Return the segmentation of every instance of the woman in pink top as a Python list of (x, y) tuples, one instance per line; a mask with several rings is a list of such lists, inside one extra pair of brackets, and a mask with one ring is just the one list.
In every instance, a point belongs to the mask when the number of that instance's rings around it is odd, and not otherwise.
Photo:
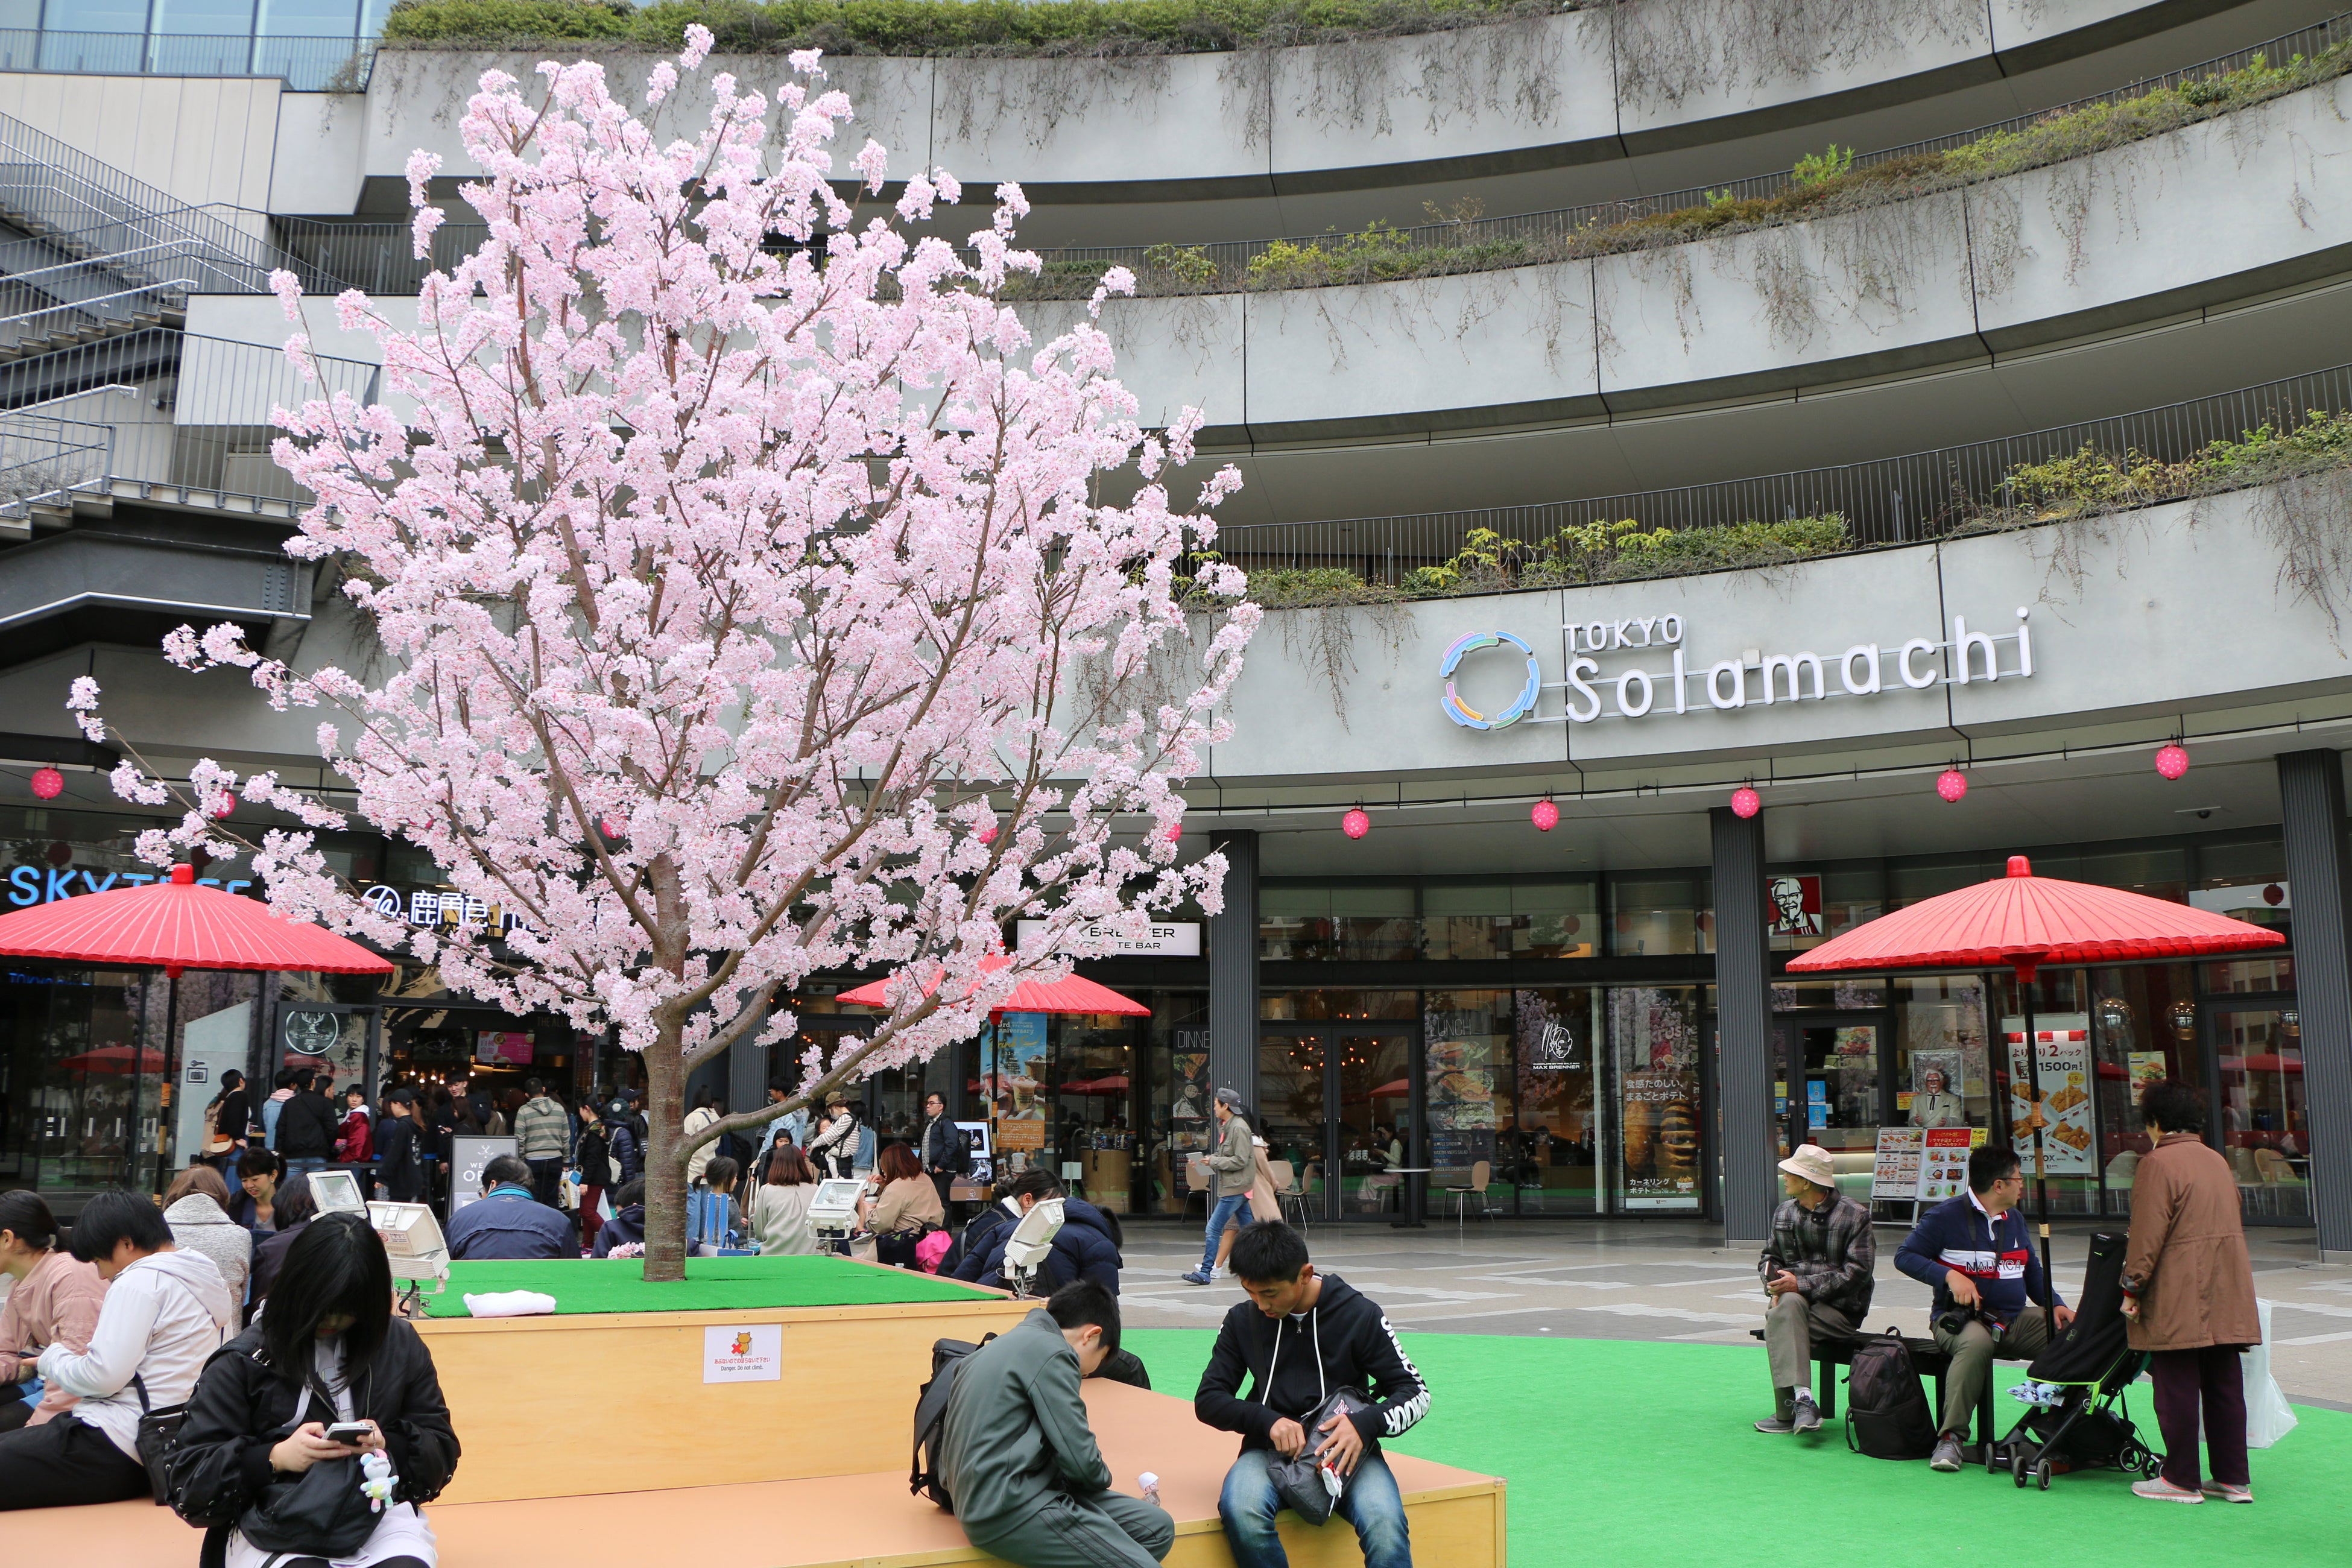
[(34, 1378), (37, 1352), (50, 1343), (63, 1343), (78, 1354), (87, 1352), (107, 1288), (92, 1265), (81, 1263), (56, 1248), (56, 1223), (45, 1201), (29, 1191), (0, 1192), (0, 1270), (16, 1281), (0, 1310), (0, 1431), (42, 1424), (76, 1404), (76, 1398), (53, 1384), (45, 1389), (37, 1406), (26, 1405), (16, 1386)]

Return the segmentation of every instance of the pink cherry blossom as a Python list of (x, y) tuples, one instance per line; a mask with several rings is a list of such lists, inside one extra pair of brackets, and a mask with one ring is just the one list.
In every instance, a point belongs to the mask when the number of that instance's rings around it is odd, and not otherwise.
[[(335, 877), (309, 830), (343, 825), (345, 812), (270, 773), (243, 782), (243, 796), (307, 825), (247, 839), (197, 808), (241, 781), (208, 760), (176, 791), (127, 762), (114, 782), (127, 798), (186, 805), (181, 823), (142, 836), (142, 855), (247, 852), (274, 908), (435, 962), (446, 986), (521, 1012), (547, 1009), (644, 1053), (650, 1094), (648, 1277), (682, 1270), (686, 1074), (738, 1042), (793, 1040), (792, 994), (815, 973), (888, 974), (892, 1005), (861, 1035), (808, 1050), (801, 1098), (719, 1122), (696, 1145), (972, 1036), (1020, 982), (1058, 976), (1184, 901), (1221, 908), (1222, 857), (1179, 861), (1180, 787), (1229, 731), (1222, 710), (1257, 616), (1236, 570), (1213, 561), (1211, 509), (1239, 483), (1232, 468), (1192, 479), (1193, 510), (1170, 499), (1203, 416), (1148, 434), (1091, 319), (1040, 343), (995, 294), (1006, 275), (1038, 266), (1011, 240), (1025, 202), (1009, 184), (967, 253), (853, 212), (835, 191), (834, 133), (853, 111), (808, 58), (768, 97), (715, 75), (699, 130), (666, 142), (610, 95), (599, 67), (542, 65), (531, 88), (487, 71), (457, 129), (480, 177), (465, 193), (488, 230), (478, 251), (422, 286), (414, 331), (344, 302), (382, 349), (384, 393), (412, 415), (337, 395), (277, 412), (276, 459), (314, 497), (289, 553), (343, 563), (340, 585), (381, 651), (358, 669), (291, 668), (248, 649), (233, 626), (173, 632), (165, 651), (183, 667), (243, 666), (271, 704), (340, 709), (316, 737), (356, 816), (429, 853), (457, 893), (521, 921), (500, 942), (481, 925), (404, 926)], [(698, 70), (709, 35), (698, 27), (656, 96)], [(1041, 921), (1042, 937), (986, 971), (1014, 919)], [(938, 172), (909, 184), (924, 211), (961, 193)], [(1198, 601), (1178, 598), (1178, 563), (1199, 553)], [(437, 163), (421, 153), (407, 166), (419, 208)], [(870, 147), (852, 165), (878, 186), (887, 160)], [(437, 217), (418, 214), (420, 254)]]

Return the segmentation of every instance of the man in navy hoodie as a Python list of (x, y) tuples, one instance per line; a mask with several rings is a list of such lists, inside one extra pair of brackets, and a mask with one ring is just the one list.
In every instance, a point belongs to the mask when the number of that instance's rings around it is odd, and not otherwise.
[[(1962, 1442), (1996, 1358), (2032, 1361), (2074, 1317), (2047, 1280), (2028, 1225), (2016, 1207), (2023, 1194), (2023, 1180), (2017, 1154), (2007, 1145), (1986, 1144), (1970, 1152), (1968, 1194), (1939, 1203), (1922, 1215), (1896, 1254), (1897, 1268), (1934, 1289), (1931, 1315), (1935, 1342), (1952, 1357), (1931, 1468), (1957, 1472), (1962, 1466)], [(1946, 1329), (1947, 1315), (1968, 1315), (1957, 1332)]]
[[(1338, 1277), (1317, 1274), (1302, 1237), (1284, 1224), (1268, 1220), (1242, 1229), (1230, 1254), (1230, 1267), (1250, 1299), (1228, 1311), (1196, 1394), (1196, 1415), (1205, 1425), (1243, 1434), (1243, 1448), (1225, 1479), (1219, 1511), (1237, 1568), (1288, 1568), (1275, 1521), (1284, 1503), (1268, 1473), (1276, 1458), (1294, 1458), (1318, 1438), (1328, 1438), (1321, 1452), (1348, 1481), (1332, 1511), (1353, 1525), (1368, 1568), (1411, 1568), (1407, 1521), (1398, 1487), (1381, 1455), (1379, 1438), (1400, 1436), (1427, 1413), (1430, 1393), (1380, 1309)], [(1349, 1417), (1335, 1413), (1311, 1435), (1305, 1425), (1332, 1392), (1344, 1388), (1365, 1396), (1369, 1406)], [(1248, 1399), (1237, 1394), (1245, 1371), (1253, 1382)]]

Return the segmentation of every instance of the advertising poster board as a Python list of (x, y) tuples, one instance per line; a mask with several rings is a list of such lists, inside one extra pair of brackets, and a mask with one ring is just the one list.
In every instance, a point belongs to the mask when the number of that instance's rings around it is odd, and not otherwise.
[(1698, 1036), (1695, 1001), (1686, 990), (1629, 986), (1612, 989), (1609, 997), (1611, 1038), (1620, 1069), (1620, 1180), (1623, 1205), (1629, 1209), (1693, 1210), (1698, 1207)]
[[(2091, 1110), (2093, 1094), (2087, 1014), (2052, 1015), (2036, 1019), (2036, 1067), (2045, 1123), (2042, 1132), (2043, 1169), (2048, 1174), (2087, 1174), (2093, 1173)], [(2013, 1142), (2031, 1180), (2033, 1171), (2032, 1133), (2021, 1126), (2032, 1113), (2022, 1020), (2013, 1016), (2003, 1019), (2002, 1030), (2008, 1044), (2010, 1077), (2010, 1114)]]
[(991, 1140), (991, 1123), (983, 1121), (960, 1121), (955, 1124), (966, 1142), (970, 1152), (970, 1169), (961, 1179), (980, 1186), (989, 1186), (993, 1181), (993, 1154)]

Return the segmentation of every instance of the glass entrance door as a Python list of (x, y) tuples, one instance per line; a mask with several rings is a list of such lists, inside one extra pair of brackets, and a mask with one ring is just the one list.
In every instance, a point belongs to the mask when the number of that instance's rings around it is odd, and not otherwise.
[(1329, 1221), (1346, 1218), (1395, 1218), (1405, 1200), (1406, 1179), (1397, 1168), (1413, 1163), (1412, 1057), (1410, 1030), (1365, 1031), (1358, 1025), (1264, 1028), (1261, 1033), (1258, 1109), (1270, 1161), (1290, 1165), (1312, 1216)]

